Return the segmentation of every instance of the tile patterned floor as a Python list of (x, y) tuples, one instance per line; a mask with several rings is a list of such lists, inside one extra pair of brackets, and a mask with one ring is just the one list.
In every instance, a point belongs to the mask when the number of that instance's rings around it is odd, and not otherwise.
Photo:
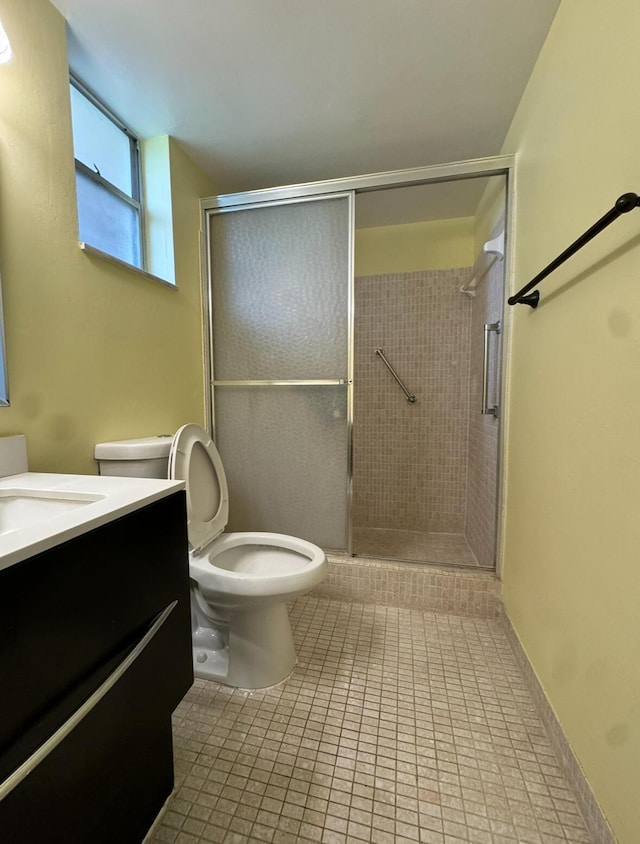
[(354, 552), (359, 555), (377, 557), (386, 557), (392, 559), (441, 564), (467, 566), (478, 566), (478, 561), (463, 534), (432, 533), (416, 531), (375, 528), (361, 528), (355, 527), (353, 533), (353, 542)]
[(298, 599), (290, 610), (300, 661), (286, 682), (265, 691), (245, 692), (198, 680), (175, 714), (176, 789), (167, 810), (149, 841), (176, 844), (288, 842), (423, 844), (587, 844), (590, 839), (498, 621), (363, 605), (307, 597)]

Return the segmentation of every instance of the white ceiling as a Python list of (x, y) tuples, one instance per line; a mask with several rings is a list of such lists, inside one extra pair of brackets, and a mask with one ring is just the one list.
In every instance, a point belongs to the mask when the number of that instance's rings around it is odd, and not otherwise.
[[(497, 155), (560, 0), (182, 0), (52, 0), (68, 21), (70, 62), (75, 73), (92, 88), (142, 137), (171, 134), (213, 179), (219, 193), (233, 192)], [(440, 216), (463, 216), (474, 213), (480, 185), (467, 182), (471, 190)]]

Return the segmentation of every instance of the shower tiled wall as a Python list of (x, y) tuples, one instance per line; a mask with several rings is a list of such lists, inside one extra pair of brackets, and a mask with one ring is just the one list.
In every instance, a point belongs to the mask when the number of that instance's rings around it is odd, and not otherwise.
[[(498, 420), (494, 415), (481, 415), (483, 380), (483, 336), (485, 323), (495, 323), (502, 320), (503, 261), (496, 261), (478, 286), (473, 301), (471, 321), (470, 394), (468, 424), (469, 436), (465, 536), (481, 567), (493, 567), (495, 563), (495, 545), (497, 502), (498, 456)], [(499, 405), (500, 397), (497, 387), (500, 377), (500, 353), (501, 337), (491, 333), (489, 337), (490, 349), (488, 380), (489, 389), (488, 396), (490, 406)], [(491, 236), (495, 237), (504, 227), (504, 220), (500, 220)], [(482, 257), (476, 262), (481, 265)]]
[[(468, 281), (470, 272), (468, 268), (379, 275), (355, 278), (354, 493), (354, 524), (358, 527), (391, 528), (431, 532), (458, 533), (464, 532), (467, 502), (470, 348), (472, 300), (460, 294), (460, 287)], [(418, 397), (414, 405), (408, 402), (380, 359), (373, 352), (380, 346), (410, 391)]]

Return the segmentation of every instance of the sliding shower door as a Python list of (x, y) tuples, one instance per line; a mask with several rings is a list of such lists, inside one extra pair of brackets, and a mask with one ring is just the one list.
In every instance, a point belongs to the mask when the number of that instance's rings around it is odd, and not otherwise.
[(230, 530), (257, 530), (284, 533), (302, 537), (330, 549), (346, 549), (349, 545), (349, 468), (350, 464), (352, 239), (353, 195), (343, 194), (236, 207), (209, 212), (209, 292), (213, 434), (225, 465), (230, 493)]

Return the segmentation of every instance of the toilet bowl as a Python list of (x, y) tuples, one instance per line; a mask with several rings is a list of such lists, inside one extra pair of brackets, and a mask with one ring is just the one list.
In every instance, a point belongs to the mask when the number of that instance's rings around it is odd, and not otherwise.
[[(325, 553), (314, 544), (292, 536), (263, 532), (222, 533), (227, 525), (229, 507), (226, 477), (220, 456), (210, 436), (199, 425), (187, 424), (178, 430), (169, 445), (168, 438), (153, 439), (155, 458), (161, 439), (168, 450), (168, 478), (186, 481), (193, 652), (195, 676), (247, 689), (265, 688), (286, 678), (295, 665), (296, 657), (286, 602), (312, 588), (325, 578), (327, 565)], [(97, 445), (95, 454), (104, 475), (103, 459), (118, 461), (118, 474), (126, 474), (126, 461), (136, 462), (136, 449), (121, 450), (126, 442)]]

